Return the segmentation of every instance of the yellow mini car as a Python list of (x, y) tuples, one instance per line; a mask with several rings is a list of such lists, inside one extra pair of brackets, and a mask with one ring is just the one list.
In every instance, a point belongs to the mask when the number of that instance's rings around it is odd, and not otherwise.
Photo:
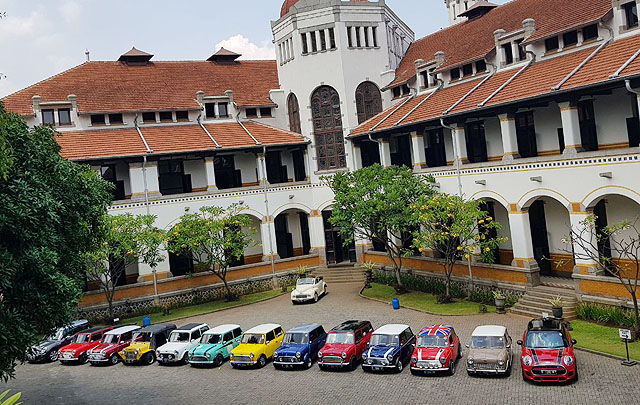
[(285, 333), (281, 326), (277, 324), (263, 324), (250, 329), (243, 334), (241, 342), (236, 348), (232, 350), (230, 357), (230, 362), (233, 368), (254, 366), (261, 368), (265, 366), (268, 360), (272, 358), (275, 351), (280, 347)]
[(148, 365), (153, 364), (156, 360), (156, 354), (155, 350), (166, 343), (170, 332), (176, 329), (176, 325), (172, 324), (159, 324), (149, 326), (139, 330), (133, 335), (133, 339), (131, 344), (118, 353), (122, 359), (124, 364), (141, 363)]

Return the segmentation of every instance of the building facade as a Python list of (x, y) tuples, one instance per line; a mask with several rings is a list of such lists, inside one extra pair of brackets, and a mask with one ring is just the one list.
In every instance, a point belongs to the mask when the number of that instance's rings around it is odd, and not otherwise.
[[(433, 175), (440, 191), (483, 200), (489, 213), (504, 226), (499, 234), (508, 238), (496, 253), (496, 265), (485, 272), (487, 281), (536, 284), (540, 275), (578, 279), (583, 299), (606, 300), (624, 298), (624, 288), (591, 261), (575, 260), (563, 238), (592, 212), (598, 216), (597, 227), (640, 217), (640, 122), (636, 89), (640, 89), (640, 33), (636, 0), (514, 0), (501, 6), (478, 0), (445, 0), (450, 26), (419, 40), (384, 1), (286, 0), (272, 26), (276, 61), (245, 61), (223, 48), (206, 60), (189, 62), (155, 62), (150, 54), (133, 49), (115, 61), (88, 62), (2, 99), (7, 109), (25, 116), (30, 125), (53, 124), (59, 131), (63, 157), (91, 165), (117, 187), (109, 213), (156, 214), (160, 227), (169, 227), (184, 214), (208, 205), (244, 204), (254, 223), (256, 245), (248, 249), (238, 267), (246, 276), (265, 270), (264, 263), (333, 263), (356, 261), (372, 246), (369, 240), (345, 246), (338, 230), (329, 224), (333, 195), (321, 178), (339, 171), (354, 170), (374, 164), (410, 166), (417, 175)], [(193, 271), (193, 263), (170, 254), (158, 268), (159, 279), (176, 279)], [(148, 282), (152, 270), (141, 264), (130, 268), (120, 284), (139, 285)], [(607, 246), (597, 247), (607, 255)]]

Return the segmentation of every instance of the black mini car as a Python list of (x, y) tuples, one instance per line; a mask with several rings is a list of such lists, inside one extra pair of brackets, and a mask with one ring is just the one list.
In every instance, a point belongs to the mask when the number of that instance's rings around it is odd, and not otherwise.
[(59, 349), (71, 343), (72, 340), (75, 334), (80, 331), (91, 327), (87, 320), (78, 320), (71, 323), (71, 324), (57, 329), (55, 333), (41, 342), (37, 345), (31, 347), (27, 352), (27, 358), (29, 363), (46, 362), (54, 362), (58, 360), (58, 353)]

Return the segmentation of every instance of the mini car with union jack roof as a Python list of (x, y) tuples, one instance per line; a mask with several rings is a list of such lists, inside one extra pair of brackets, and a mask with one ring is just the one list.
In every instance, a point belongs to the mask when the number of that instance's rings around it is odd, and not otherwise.
[(452, 326), (440, 325), (432, 325), (422, 329), (418, 335), (416, 345), (411, 360), (411, 373), (415, 375), (424, 374), (432, 374), (442, 372), (446, 372), (450, 375), (455, 375), (456, 361), (462, 357), (461, 343)]
[(565, 323), (558, 319), (548, 318), (530, 320), (522, 340), (518, 341), (522, 348), (521, 358), (522, 374), (524, 380), (539, 382), (565, 382), (578, 379), (578, 372), (573, 347), (577, 342), (571, 338)]

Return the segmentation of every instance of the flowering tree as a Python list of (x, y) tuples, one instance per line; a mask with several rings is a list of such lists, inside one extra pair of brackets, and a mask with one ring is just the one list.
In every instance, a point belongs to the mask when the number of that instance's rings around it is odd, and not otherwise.
[(230, 266), (244, 255), (245, 248), (255, 242), (243, 228), (247, 228), (251, 223), (251, 219), (241, 212), (245, 209), (240, 205), (234, 204), (226, 209), (214, 206), (204, 207), (197, 213), (184, 215), (180, 220), (168, 233), (168, 247), (170, 252), (189, 257), (196, 263), (203, 266), (221, 279), (227, 291), (227, 299), (232, 301), (233, 297), (227, 281), (227, 273)]
[[(568, 247), (564, 251), (573, 254), (575, 259), (594, 262), (612, 276), (617, 278), (627, 291), (631, 297), (634, 307), (635, 324), (634, 331), (635, 338), (640, 338), (640, 314), (638, 300), (638, 287), (640, 279), (640, 222), (638, 218), (633, 222), (626, 220), (619, 223), (604, 227), (600, 232), (596, 232), (596, 215), (591, 215), (579, 223), (578, 229), (571, 229), (570, 234), (562, 240)], [(579, 249), (572, 249), (574, 244)], [(607, 246), (606, 250), (601, 247)]]
[(496, 260), (492, 253), (505, 238), (490, 238), (490, 230), (498, 230), (502, 227), (482, 209), (479, 201), (466, 201), (457, 196), (445, 194), (438, 194), (433, 196), (426, 196), (412, 206), (415, 220), (420, 224), (420, 231), (416, 232), (415, 245), (422, 251), (430, 249), (438, 252), (443, 260), (442, 264), (446, 278), (446, 293), (442, 299), (445, 303), (451, 300), (450, 290), (451, 278), (455, 263), (463, 257), (469, 258), (475, 250), (480, 250), (484, 262), (492, 264)]
[(393, 264), (398, 291), (403, 289), (400, 274), (402, 259), (412, 251), (406, 248), (412, 241), (417, 219), (412, 213), (410, 206), (424, 196), (434, 195), (428, 178), (415, 176), (409, 168), (392, 166), (386, 169), (377, 164), (354, 172), (338, 173), (334, 176), (326, 179), (335, 194), (332, 215), (329, 222), (341, 229), (340, 233), (345, 239), (345, 243), (352, 243), (356, 237), (384, 245), (387, 254)]

